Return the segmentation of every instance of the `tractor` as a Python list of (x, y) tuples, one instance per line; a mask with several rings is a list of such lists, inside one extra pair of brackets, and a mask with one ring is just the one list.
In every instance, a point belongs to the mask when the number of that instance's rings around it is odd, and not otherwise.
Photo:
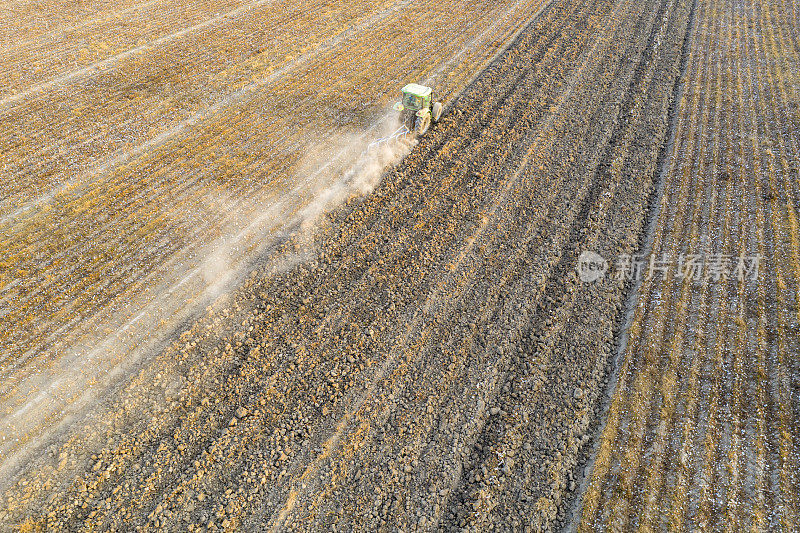
[(434, 100), (432, 89), (415, 83), (411, 83), (401, 88), (402, 101), (395, 104), (392, 109), (399, 112), (399, 122), (411, 132), (421, 135), (425, 134), (431, 126), (431, 122), (438, 122), (441, 117), (443, 109), (442, 103)]

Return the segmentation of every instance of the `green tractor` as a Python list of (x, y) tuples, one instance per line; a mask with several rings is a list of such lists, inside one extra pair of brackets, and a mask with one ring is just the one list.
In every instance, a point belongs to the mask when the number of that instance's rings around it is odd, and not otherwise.
[(439, 122), (443, 109), (442, 103), (434, 100), (432, 89), (415, 83), (410, 83), (401, 89), (402, 101), (395, 104), (393, 108), (399, 112), (399, 120), (409, 131), (421, 135), (425, 134), (431, 126), (431, 122)]

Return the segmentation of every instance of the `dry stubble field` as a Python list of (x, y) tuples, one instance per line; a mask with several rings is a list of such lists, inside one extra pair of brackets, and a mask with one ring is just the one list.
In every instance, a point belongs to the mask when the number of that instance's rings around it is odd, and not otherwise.
[(800, 207), (800, 8), (795, 1), (712, 0), (698, 2), (676, 127), (652, 247), (654, 258), (673, 258), (704, 253), (709, 265), (717, 253), (730, 258), (763, 256), (757, 272), (738, 279), (735, 258), (723, 273), (704, 270), (702, 276), (678, 279), (674, 271), (643, 282), (618, 381), (583, 506), (583, 531), (624, 530), (796, 531), (800, 525), (800, 246), (798, 211)]

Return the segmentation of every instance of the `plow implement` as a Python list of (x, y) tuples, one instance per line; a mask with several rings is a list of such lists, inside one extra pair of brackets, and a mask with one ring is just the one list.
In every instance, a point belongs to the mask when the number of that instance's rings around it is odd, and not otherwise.
[(373, 142), (368, 145), (367, 150), (370, 151), (377, 148), (382, 145), (387, 144), (393, 141), (405, 138), (412, 133), (410, 129), (405, 125), (404, 125), (390, 135), (386, 137), (381, 138)]

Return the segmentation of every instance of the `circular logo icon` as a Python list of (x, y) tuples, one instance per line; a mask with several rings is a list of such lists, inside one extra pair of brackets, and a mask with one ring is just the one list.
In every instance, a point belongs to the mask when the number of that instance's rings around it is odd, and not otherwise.
[(577, 269), (579, 277), (583, 282), (590, 283), (594, 282), (603, 277), (606, 273), (608, 269), (608, 263), (603, 257), (596, 253), (591, 251), (584, 251), (579, 256), (577, 264)]

